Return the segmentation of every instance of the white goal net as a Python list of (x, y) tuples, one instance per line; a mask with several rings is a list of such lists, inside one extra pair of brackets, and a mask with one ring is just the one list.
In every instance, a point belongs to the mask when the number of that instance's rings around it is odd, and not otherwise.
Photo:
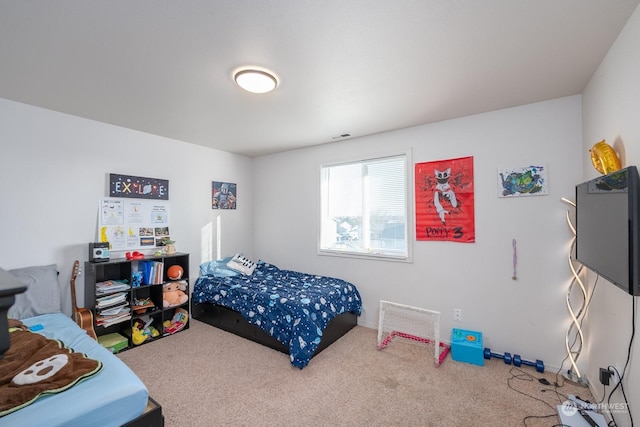
[(435, 364), (439, 366), (446, 356), (449, 350), (449, 346), (440, 342), (440, 312), (381, 300), (380, 307), (378, 333), (378, 350), (385, 348), (391, 341), (397, 338), (402, 338), (413, 342), (425, 344), (429, 347), (433, 347)]

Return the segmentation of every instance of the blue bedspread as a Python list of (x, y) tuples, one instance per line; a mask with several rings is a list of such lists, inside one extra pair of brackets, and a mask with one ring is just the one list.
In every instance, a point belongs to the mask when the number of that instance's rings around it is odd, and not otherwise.
[(273, 265), (260, 261), (251, 276), (240, 275), (232, 277), (219, 277), (211, 275), (200, 276), (194, 284), (193, 299), (195, 304), (207, 302), (225, 306), (238, 312), (251, 323), (258, 326), (289, 348), (290, 357), (292, 365), (301, 368), (306, 366), (316, 350), (329, 321), (339, 314), (350, 312), (360, 315), (362, 310), (361, 297), (355, 285), (340, 279), (280, 269)]

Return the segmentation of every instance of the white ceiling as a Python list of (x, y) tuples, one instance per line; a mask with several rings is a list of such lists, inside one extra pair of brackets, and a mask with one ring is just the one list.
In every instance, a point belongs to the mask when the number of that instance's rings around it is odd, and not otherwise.
[[(0, 0), (0, 97), (116, 125), (249, 156), (255, 156), (335, 141), (334, 137), (347, 133), (356, 137), (581, 93), (595, 70), (640, 0), (142, 0)], [(231, 79), (233, 69), (247, 64), (273, 69), (281, 83), (274, 93), (259, 95), (242, 92)]]

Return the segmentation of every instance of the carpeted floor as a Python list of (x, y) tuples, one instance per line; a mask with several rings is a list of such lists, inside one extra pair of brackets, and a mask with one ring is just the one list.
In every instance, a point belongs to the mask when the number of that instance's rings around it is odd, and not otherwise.
[[(516, 368), (496, 359), (487, 360), (484, 367), (453, 361), (449, 355), (440, 367), (435, 366), (432, 352), (423, 346), (398, 339), (379, 352), (376, 348), (377, 331), (358, 326), (317, 356), (302, 370), (291, 366), (287, 355), (267, 348), (195, 320), (191, 320), (190, 328), (174, 335), (119, 354), (120, 358), (145, 382), (152, 397), (162, 405), (166, 426), (384, 426), (553, 426), (559, 424), (556, 406), (564, 401), (569, 393), (593, 400), (587, 388), (578, 387), (549, 372), (541, 374), (531, 367)], [(538, 378), (545, 378), (551, 385), (543, 385)]]

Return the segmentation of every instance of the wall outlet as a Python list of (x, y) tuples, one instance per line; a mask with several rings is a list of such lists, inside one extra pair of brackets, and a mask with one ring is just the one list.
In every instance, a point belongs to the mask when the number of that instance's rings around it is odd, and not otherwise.
[(458, 322), (462, 321), (462, 310), (460, 309), (454, 309), (454, 321)]

